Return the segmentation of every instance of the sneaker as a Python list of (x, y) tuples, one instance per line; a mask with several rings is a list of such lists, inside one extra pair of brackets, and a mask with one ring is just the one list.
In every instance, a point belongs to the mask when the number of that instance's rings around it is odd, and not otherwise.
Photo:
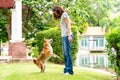
[(72, 75), (70, 73), (66, 72), (66, 73), (63, 74), (67, 75)]

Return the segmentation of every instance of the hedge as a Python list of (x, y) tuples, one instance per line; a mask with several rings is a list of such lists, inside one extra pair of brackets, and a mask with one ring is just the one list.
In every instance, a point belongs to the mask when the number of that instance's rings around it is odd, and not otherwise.
[[(59, 29), (57, 28), (51, 28), (51, 29), (43, 31), (37, 32), (36, 37), (35, 36), (37, 47), (39, 52), (41, 52), (41, 51), (43, 47), (43, 40), (46, 39), (53, 39), (53, 43), (51, 44), (53, 48), (53, 53), (58, 54), (56, 55), (60, 56), (60, 59), (55, 58), (51, 58), (50, 61), (57, 63), (63, 63), (64, 60), (62, 51), (62, 47), (61, 40), (62, 42), (61, 38), (61, 34)], [(72, 47), (71, 52), (73, 58), (73, 62), (75, 60), (77, 51), (78, 51), (78, 31), (76, 30), (78, 30), (76, 26), (74, 26), (73, 28), (72, 26), (72, 30), (74, 37), (74, 39), (72, 43)]]

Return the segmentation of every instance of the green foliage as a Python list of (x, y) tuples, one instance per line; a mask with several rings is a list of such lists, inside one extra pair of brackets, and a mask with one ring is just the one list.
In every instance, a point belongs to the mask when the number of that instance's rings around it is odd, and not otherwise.
[(120, 77), (120, 30), (119, 29), (115, 30), (117, 29), (110, 31), (112, 32), (107, 33), (105, 37), (106, 37), (107, 42), (108, 42), (107, 49), (109, 56), (110, 61), (111, 59), (112, 66), (115, 70), (116, 72), (116, 74), (117, 72)]
[(120, 25), (120, 21), (119, 23), (120, 19), (120, 16), (114, 19), (110, 22), (110, 27), (115, 28), (113, 27), (118, 27), (119, 29)]
[(32, 50), (30, 54), (33, 56), (31, 57), (38, 57), (39, 56), (38, 49), (37, 47), (32, 47)]
[(27, 39), (35, 37), (36, 32), (46, 30), (50, 28), (51, 26), (55, 26), (52, 18), (53, 15), (50, 13), (51, 9), (51, 8), (53, 5), (53, 3), (46, 0), (36, 0), (38, 1), (34, 0), (24, 0), (22, 1), (25, 6), (27, 7), (23, 12), (23, 29), (24, 35)]
[(7, 15), (6, 15), (8, 12), (8, 10), (4, 9), (6, 10), (0, 10), (0, 17), (1, 15), (0, 20), (0, 40), (3, 40), (1, 41), (6, 42), (8, 39), (8, 34), (6, 28), (7, 22), (8, 24), (7, 19)]
[(4, 19), (3, 21), (1, 16), (0, 21), (0, 40), (1, 40), (5, 42), (7, 41), (7, 34), (5, 26), (6, 22)]
[[(62, 47), (61, 40), (62, 42), (61, 37), (60, 29), (59, 31), (58, 28), (53, 28), (48, 30), (42, 31), (41, 31), (37, 33), (35, 38), (37, 42), (36, 43), (39, 51), (41, 51), (43, 47), (43, 42), (44, 38), (51, 39), (53, 39), (52, 48), (53, 46), (53, 52), (61, 57), (60, 61), (59, 59), (51, 58), (51, 62), (52, 61), (59, 63), (63, 63), (63, 58)], [(77, 27), (72, 27), (72, 30), (74, 35), (74, 39), (72, 43), (72, 47), (71, 52), (72, 55), (74, 60), (75, 60), (76, 54), (78, 50), (78, 40)]]

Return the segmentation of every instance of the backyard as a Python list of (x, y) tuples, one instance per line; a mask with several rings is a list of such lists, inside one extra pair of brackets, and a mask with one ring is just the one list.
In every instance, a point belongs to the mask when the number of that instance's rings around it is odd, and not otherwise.
[(64, 67), (65, 66), (51, 63), (47, 63), (46, 70), (46, 72), (42, 74), (41, 74), (39, 69), (38, 69), (36, 65), (31, 62), (16, 62), (12, 63), (0, 63), (0, 80), (114, 80), (115, 78), (116, 77), (106, 72), (103, 73), (103, 71), (101, 72), (100, 70), (100, 72), (95, 70), (83, 67), (74, 67), (74, 73), (75, 71), (74, 75), (64, 75), (62, 72), (62, 71)]
[[(119, 79), (120, 80), (120, 0), (0, 0), (0, 80), (118, 80), (116, 79), (116, 75), (118, 75)], [(65, 59), (62, 53), (62, 46), (61, 46), (62, 40), (61, 40), (61, 33), (60, 33), (62, 29), (58, 29), (58, 26), (63, 26), (61, 25), (61, 19), (55, 19), (54, 14), (56, 14), (56, 12), (53, 11), (54, 6), (59, 5), (61, 8), (64, 8), (64, 10), (62, 11), (62, 13), (64, 12), (68, 13), (68, 22), (69, 22), (69, 25), (71, 27), (70, 33), (73, 33), (74, 36), (73, 42), (72, 41), (71, 53), (73, 60), (76, 60), (76, 63), (74, 63), (76, 66), (74, 66), (74, 75), (66, 75), (62, 73), (63, 72), (64, 64), (62, 65), (62, 63), (64, 62), (64, 59)], [(43, 48), (43, 43), (45, 38), (52, 38), (53, 39), (53, 43), (51, 44), (52, 45), (53, 51), (54, 53), (60, 56), (60, 59), (51, 59), (50, 62), (48, 62), (46, 67), (45, 73), (40, 73), (40, 69), (32, 61), (31, 62), (29, 61), (19, 61), (20, 60), (25, 58), (25, 60), (28, 60), (30, 58), (30, 60), (39, 56), (39, 52), (42, 51)], [(109, 66), (111, 71), (111, 73), (108, 72), (104, 70), (109, 70)], [(62, 14), (56, 16), (62, 18)], [(14, 59), (18, 59), (18, 62), (14, 62)], [(100, 69), (95, 69), (95, 68), (103, 68), (100, 70)], [(116, 73), (116, 75), (112, 74), (111, 73)], [(6, 62), (3, 62), (3, 60), (6, 60)], [(61, 63), (61, 64), (55, 64), (55, 63)], [(90, 30), (87, 31), (88, 27)], [(77, 53), (80, 53), (80, 54), (77, 54)], [(65, 22), (67, 24), (66, 21)], [(11, 60), (11, 62), (9, 62)]]

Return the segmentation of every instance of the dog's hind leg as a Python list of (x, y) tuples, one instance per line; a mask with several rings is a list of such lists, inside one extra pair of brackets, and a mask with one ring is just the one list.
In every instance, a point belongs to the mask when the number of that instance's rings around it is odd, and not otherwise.
[(46, 64), (44, 62), (43, 67), (43, 72), (45, 72)]
[(41, 73), (44, 73), (45, 71), (45, 63), (41, 63)]
[(40, 69), (41, 67), (41, 73), (43, 73), (43, 65), (42, 63)]

